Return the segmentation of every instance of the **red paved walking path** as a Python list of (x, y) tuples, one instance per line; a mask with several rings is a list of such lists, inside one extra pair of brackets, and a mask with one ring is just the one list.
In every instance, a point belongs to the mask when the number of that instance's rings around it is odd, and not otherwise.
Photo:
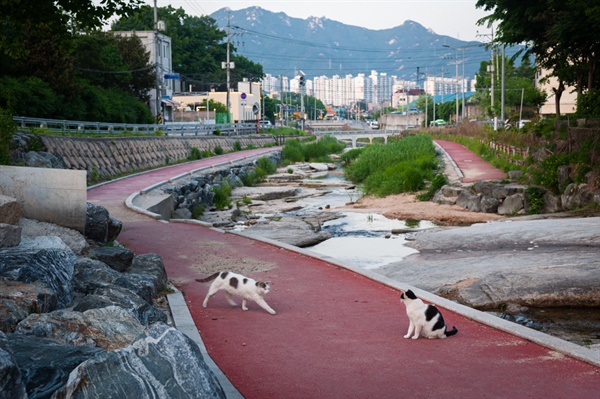
[(462, 182), (465, 183), (473, 182), (481, 180), (500, 180), (506, 178), (506, 174), (501, 170), (494, 167), (469, 150), (461, 144), (455, 142), (444, 140), (436, 140), (437, 143), (447, 152), (464, 175)]
[[(103, 205), (113, 214), (118, 212), (124, 227), (118, 240), (138, 254), (153, 252), (162, 256), (169, 277), (184, 294), (193, 318), (211, 357), (245, 398), (437, 398), (600, 398), (600, 368), (553, 351), (541, 346), (442, 309), (446, 322), (458, 328), (459, 334), (445, 340), (404, 339), (408, 321), (397, 290), (335, 265), (266, 243), (196, 225), (161, 222), (125, 209), (124, 200), (132, 193), (187, 170), (195, 169), (215, 161), (208, 159), (143, 174), (91, 189), (88, 194), (89, 201)], [(248, 312), (228, 305), (222, 293), (216, 295), (205, 310), (201, 304), (209, 286), (193, 281), (203, 275), (196, 269), (201, 263), (215, 257), (226, 260), (231, 267), (244, 263), (268, 262), (272, 267), (270, 271), (250, 274), (253, 278), (271, 281), (272, 290), (265, 300), (278, 312), (274, 317), (250, 302)], [(240, 153), (220, 157), (219, 162), (230, 159)]]

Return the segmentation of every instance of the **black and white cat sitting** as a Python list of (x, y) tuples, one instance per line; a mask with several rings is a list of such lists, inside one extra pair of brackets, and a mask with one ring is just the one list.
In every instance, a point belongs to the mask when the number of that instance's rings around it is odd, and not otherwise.
[(236, 295), (242, 297), (242, 308), (244, 311), (248, 310), (247, 306), (247, 300), (252, 299), (262, 308), (271, 314), (277, 313), (267, 304), (263, 298), (270, 290), (268, 283), (255, 281), (255, 280), (236, 273), (224, 271), (226, 272), (218, 272), (210, 276), (203, 279), (195, 279), (201, 283), (213, 281), (203, 302), (203, 307), (206, 308), (208, 303), (209, 298), (216, 294), (219, 290), (225, 290), (228, 302), (233, 306), (237, 306), (236, 302), (233, 300), (232, 295)]
[(427, 305), (410, 290), (401, 293), (401, 302), (405, 304), (407, 314), (410, 322), (408, 331), (404, 338), (409, 338), (414, 333), (411, 339), (418, 339), (420, 335), (427, 338), (445, 338), (453, 335), (458, 332), (455, 326), (451, 331), (447, 331), (445, 322), (437, 307), (431, 304)]

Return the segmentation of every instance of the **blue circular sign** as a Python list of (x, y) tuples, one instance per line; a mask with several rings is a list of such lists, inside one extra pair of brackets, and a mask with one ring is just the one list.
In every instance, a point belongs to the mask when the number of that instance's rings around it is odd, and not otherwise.
[(241, 99), (244, 99), (244, 101), (247, 97), (246, 93), (241, 93)]

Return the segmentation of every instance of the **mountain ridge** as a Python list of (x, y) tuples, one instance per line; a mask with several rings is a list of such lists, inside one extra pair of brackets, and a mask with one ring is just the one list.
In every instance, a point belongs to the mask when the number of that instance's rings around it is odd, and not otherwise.
[(262, 65), (265, 74), (294, 76), (301, 69), (309, 78), (321, 76), (370, 74), (372, 70), (390, 75), (396, 75), (399, 79), (414, 80), (423, 79), (425, 74), (449, 77), (455, 77), (458, 57), (459, 75), (462, 75), (463, 55), (465, 75), (472, 78), (479, 69), (480, 62), (491, 57), (481, 41), (464, 41), (444, 35), (439, 35), (415, 21), (407, 20), (395, 27), (377, 30), (346, 24), (324, 17), (311, 16), (306, 19), (291, 17), (282, 12), (275, 13), (256, 6), (234, 11), (224, 7), (210, 15), (225, 32), (230, 24), (231, 40), (236, 49), (236, 53)]

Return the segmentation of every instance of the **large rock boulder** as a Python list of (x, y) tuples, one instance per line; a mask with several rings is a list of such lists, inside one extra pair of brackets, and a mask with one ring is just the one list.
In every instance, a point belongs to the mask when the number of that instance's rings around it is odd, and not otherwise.
[(131, 267), (134, 257), (133, 251), (120, 247), (110, 247), (104, 246), (95, 248), (91, 251), (90, 256), (104, 263), (113, 269), (119, 272), (123, 272)]
[(0, 194), (0, 223), (12, 225), (17, 225), (22, 215), (22, 207), (18, 201), (14, 198), (3, 195)]
[(4, 398), (19, 399), (23, 399), (27, 398), (26, 388), (22, 376), (21, 371), (14, 357), (13, 352), (10, 347), (5, 335), (0, 331), (0, 397)]
[[(33, 336), (18, 334), (8, 334), (6, 338), (9, 346), (19, 367), (22, 371), (22, 377), (29, 398), (49, 398), (67, 382), (70, 372), (76, 367), (96, 354), (102, 352), (102, 349), (83, 346), (66, 345), (52, 340)], [(2, 396), (3, 392), (0, 387), (0, 397), (17, 398), (19, 396)]]
[(123, 273), (123, 277), (135, 288), (134, 292), (147, 302), (151, 303), (153, 298), (157, 296), (166, 286), (168, 281), (162, 258), (157, 254), (141, 254), (134, 257), (131, 267)]
[(11, 247), (19, 245), (21, 241), (22, 234), (22, 230), (20, 226), (16, 226), (11, 224), (0, 223), (0, 247)]
[(101, 206), (89, 203), (87, 203), (87, 209), (85, 231), (85, 237), (99, 244), (104, 244), (116, 240), (122, 229), (122, 223), (118, 220), (109, 215), (109, 213), (107, 209)]
[(61, 241), (65, 243), (67, 247), (77, 255), (85, 255), (89, 250), (89, 245), (86, 241), (84, 236), (78, 231), (51, 223), (37, 221), (37, 220), (25, 218), (20, 218), (19, 225), (22, 229), (22, 236), (28, 238), (35, 239), (38, 237), (58, 237)]
[(18, 324), (16, 333), (51, 339), (61, 343), (80, 346), (97, 347), (109, 350), (124, 348), (134, 342), (144, 331), (145, 327), (125, 309), (115, 306), (110, 306), (100, 309), (93, 309), (81, 312), (62, 309), (50, 313), (36, 314), (31, 315)]
[(248, 229), (244, 230), (244, 234), (251, 237), (266, 238), (302, 248), (312, 246), (331, 238), (331, 234), (326, 231), (317, 231), (309, 224), (299, 218), (291, 217), (283, 217), (264, 223), (258, 223), (249, 227)]
[(109, 352), (101, 352), (77, 367), (71, 373), (67, 384), (56, 393), (56, 397), (99, 398), (115, 398), (123, 396), (123, 387), (127, 387), (127, 398), (148, 398), (153, 397), (166, 399), (191, 397), (204, 398), (225, 398), (225, 394), (214, 375), (203, 361), (202, 355), (198, 347), (193, 341), (177, 330), (160, 323), (156, 323), (150, 327), (146, 335), (125, 349)]
[(19, 246), (7, 248), (0, 248), (0, 279), (10, 280), (31, 283), (38, 281), (43, 282), (56, 293), (58, 307), (62, 308), (70, 306), (73, 300), (71, 288), (71, 281), (73, 276), (76, 257), (61, 240), (56, 237), (39, 237), (34, 240), (23, 239)]
[(524, 200), (522, 194), (515, 194), (509, 196), (505, 198), (503, 202), (498, 208), (498, 214), (503, 215), (515, 215), (520, 212), (524, 209)]
[(165, 313), (157, 309), (130, 289), (124, 288), (116, 285), (93, 289), (89, 294), (82, 298), (76, 300), (73, 310), (83, 312), (94, 309), (100, 309), (115, 306), (119, 307), (126, 311), (145, 327), (155, 322), (166, 322), (167, 320)]
[(588, 185), (585, 183), (578, 184), (576, 183), (572, 183), (567, 186), (561, 197), (562, 206), (565, 210), (569, 210), (584, 207), (591, 204), (593, 201), (593, 193), (588, 190)]
[(7, 332), (13, 332), (16, 328), (18, 323), (27, 317), (32, 313), (45, 312), (49, 312), (57, 309), (57, 300), (56, 293), (52, 290), (48, 288), (47, 284), (39, 281), (28, 283), (6, 280), (0, 280), (0, 331)]

